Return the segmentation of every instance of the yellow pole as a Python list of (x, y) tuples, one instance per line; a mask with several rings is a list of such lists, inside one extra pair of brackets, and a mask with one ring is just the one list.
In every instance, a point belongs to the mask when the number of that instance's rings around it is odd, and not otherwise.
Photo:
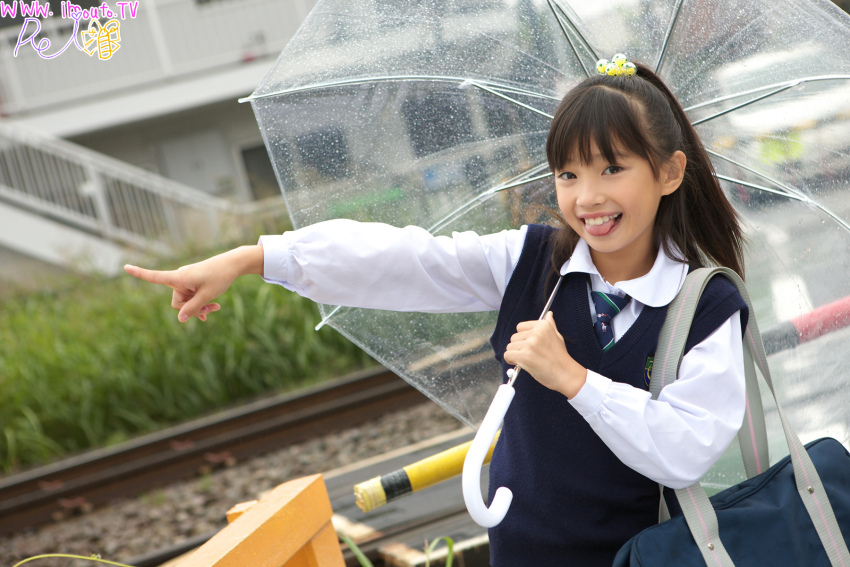
[[(470, 441), (414, 463), (391, 473), (374, 478), (359, 484), (354, 487), (357, 506), (365, 513), (384, 505), (388, 502), (459, 475), (462, 473), (464, 459), (472, 442)], [(489, 463), (499, 436), (497, 434), (485, 458), (485, 463)]]

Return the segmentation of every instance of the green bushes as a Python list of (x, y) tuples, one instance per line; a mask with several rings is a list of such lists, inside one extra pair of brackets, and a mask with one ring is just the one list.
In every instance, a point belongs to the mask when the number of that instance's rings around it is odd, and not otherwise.
[(37, 293), (6, 299), (0, 303), (0, 468), (7, 472), (21, 465), (39, 463), (72, 451), (108, 444), (219, 409), (242, 398), (300, 386), (372, 364), (368, 356), (330, 328), (314, 331), (319, 315), (315, 304), (279, 287), (265, 284), (257, 277), (240, 278), (220, 300), (222, 311), (212, 314), (205, 324), (195, 320), (180, 325), (170, 305), (170, 290), (124, 276), (111, 281), (82, 283), (58, 293)]

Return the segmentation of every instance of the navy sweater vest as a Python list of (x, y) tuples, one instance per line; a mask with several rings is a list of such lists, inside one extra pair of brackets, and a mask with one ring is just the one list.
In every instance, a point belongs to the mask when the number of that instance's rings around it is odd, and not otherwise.
[[(490, 465), (489, 499), (500, 485), (512, 489), (514, 496), (509, 512), (500, 525), (490, 529), (491, 564), (495, 567), (540, 566), (610, 566), (618, 549), (635, 534), (657, 522), (659, 485), (623, 464), (599, 438), (563, 395), (546, 388), (524, 372), (514, 384), (516, 395), (506, 415), (501, 435)], [(611, 379), (644, 389), (646, 360), (654, 354), (667, 309), (645, 306), (637, 320), (612, 348), (603, 353), (592, 328), (585, 274), (567, 275), (551, 307), (558, 330), (563, 335), (570, 355), (581, 365)], [(504, 372), (508, 367), (501, 358), (519, 322), (538, 319), (548, 295), (544, 287), (551, 269), (549, 240), (553, 227), (531, 224), (522, 253), (505, 293), (491, 343)], [(742, 323), (746, 324), (747, 308), (734, 286), (724, 278), (713, 278), (700, 300), (686, 347), (686, 352), (706, 338), (736, 311), (742, 310)]]

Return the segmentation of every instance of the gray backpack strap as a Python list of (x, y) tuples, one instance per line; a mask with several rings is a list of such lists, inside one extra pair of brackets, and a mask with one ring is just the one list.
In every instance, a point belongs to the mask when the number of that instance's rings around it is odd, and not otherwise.
[[(660, 333), (656, 353), (654, 360), (650, 388), (652, 399), (656, 399), (664, 386), (676, 380), (692, 320), (701, 294), (711, 277), (725, 269), (711, 269), (704, 268), (693, 271), (688, 275), (680, 292), (668, 308), (667, 317)], [(747, 365), (747, 350), (745, 347), (746, 409), (744, 422), (738, 433), (738, 438), (747, 477), (751, 478), (769, 468), (769, 456), (764, 413), (757, 379), (751, 359)], [(750, 317), (754, 319), (754, 312), (750, 306)]]
[[(742, 427), (746, 432), (741, 445), (747, 471), (768, 468), (766, 435), (755, 369), (757, 365), (775, 401), (788, 445), (797, 488), (832, 565), (850, 565), (850, 555), (837, 524), (834, 513), (816, 470), (800, 440), (787, 420), (776, 396), (751, 301), (742, 280), (728, 268), (697, 269), (689, 275), (680, 293), (668, 309), (667, 318), (660, 334), (650, 389), (655, 399), (662, 388), (676, 379), (691, 321), (700, 295), (710, 277), (720, 272), (735, 284), (750, 310), (749, 322), (744, 335), (744, 360), (747, 385), (747, 416)], [(720, 540), (715, 512), (707, 496), (698, 482), (684, 489), (675, 491), (693, 537), (707, 565), (726, 567), (734, 565)], [(760, 402), (756, 408), (755, 399)], [(746, 465), (748, 457), (752, 461)]]
[(698, 482), (685, 488), (675, 490), (676, 495), (692, 536), (700, 551), (707, 566), (716, 567), (734, 567), (734, 563), (720, 540), (716, 514), (705, 491)]
[[(718, 272), (708, 269), (698, 269), (689, 274), (680, 292), (668, 307), (667, 317), (660, 333), (653, 367), (650, 391), (653, 399), (657, 399), (662, 388), (677, 378), (688, 335), (683, 329), (689, 330), (701, 294), (710, 278)], [(753, 364), (749, 351), (745, 348), (746, 413), (744, 423), (737, 435), (747, 478), (751, 478), (769, 468), (769, 455), (763, 407)], [(659, 515), (659, 523), (666, 521), (670, 516), (663, 494), (663, 486), (660, 486)]]
[(670, 515), (669, 510), (666, 504), (666, 500), (664, 496), (664, 486), (659, 483), (659, 490), (660, 494), (659, 503), (658, 523), (662, 523), (670, 519)]
[[(850, 566), (850, 552), (842, 535), (833, 510), (818, 473), (805, 448), (786, 416), (777, 397), (770, 372), (765, 351), (756, 320), (751, 314), (751, 325), (749, 323), (744, 336), (745, 352), (749, 350), (753, 361), (760, 371), (776, 405), (787, 443), (789, 447), (789, 454), (793, 467), (797, 489), (811, 519), (832, 566)], [(733, 280), (753, 313), (752, 305), (746, 289), (742, 281), (735, 275)]]
[[(749, 443), (747, 450), (741, 442), (742, 454), (746, 463), (748, 450), (752, 461), (746, 470), (757, 467), (766, 468), (768, 464), (766, 449), (767, 445), (763, 413), (760, 402), (756, 411), (754, 400), (760, 398), (755, 370), (757, 365), (774, 399), (788, 444), (797, 490), (813, 523), (831, 564), (835, 567), (850, 565), (850, 553), (838, 527), (834, 512), (812, 461), (787, 419), (777, 398), (749, 294), (740, 277), (728, 268), (702, 268), (689, 274), (682, 289), (667, 311), (667, 317), (658, 340), (650, 387), (654, 400), (665, 385), (673, 382), (676, 378), (696, 305), (707, 282), (715, 274), (722, 274), (734, 283), (750, 310), (749, 322), (744, 334), (744, 368), (747, 384), (747, 417), (742, 428)], [(717, 517), (705, 492), (698, 482), (675, 492), (692, 535), (707, 565), (730, 567), (734, 564), (720, 541), (717, 525)], [(764, 445), (765, 453), (761, 454), (759, 445)], [(762, 419), (754, 419), (757, 410)]]
[[(654, 358), (650, 385), (651, 399), (657, 399), (663, 387), (676, 380), (684, 353), (684, 349), (699, 299), (705, 286), (713, 273), (702, 270), (695, 270), (688, 275), (680, 292), (668, 307), (666, 319), (659, 335), (658, 344)], [(698, 482), (686, 488), (675, 491), (692, 535), (707, 565), (722, 567), (735, 567), (720, 539), (716, 516), (705, 492)], [(660, 518), (670, 518), (661, 488)], [(712, 510), (710, 514), (701, 514), (706, 505)]]

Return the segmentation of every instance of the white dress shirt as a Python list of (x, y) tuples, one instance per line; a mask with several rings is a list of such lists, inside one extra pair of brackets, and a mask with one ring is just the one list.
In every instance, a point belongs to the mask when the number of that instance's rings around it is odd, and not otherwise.
[[(497, 310), (521, 253), (528, 227), (482, 236), (469, 232), (437, 237), (418, 227), (397, 228), (382, 224), (333, 219), (280, 235), (260, 237), (264, 250), (264, 278), (320, 303), (399, 311), (454, 312)], [(678, 380), (663, 389), (657, 400), (651, 400), (649, 392), (612, 380), (588, 370), (587, 382), (570, 402), (621, 461), (650, 479), (673, 488), (684, 488), (699, 479), (730, 445), (742, 423), (745, 406), (745, 393), (740, 319), (737, 312), (706, 339), (691, 349), (682, 361)], [(626, 308), (611, 321), (617, 341), (637, 319), (644, 305), (656, 307), (669, 304), (682, 286), (688, 266), (667, 257), (660, 249), (650, 273), (632, 280), (610, 283), (603, 280), (594, 266), (586, 242), (582, 240), (560, 273), (579, 272), (590, 274), (592, 290), (632, 296)], [(596, 312), (588, 289), (591, 314)]]

